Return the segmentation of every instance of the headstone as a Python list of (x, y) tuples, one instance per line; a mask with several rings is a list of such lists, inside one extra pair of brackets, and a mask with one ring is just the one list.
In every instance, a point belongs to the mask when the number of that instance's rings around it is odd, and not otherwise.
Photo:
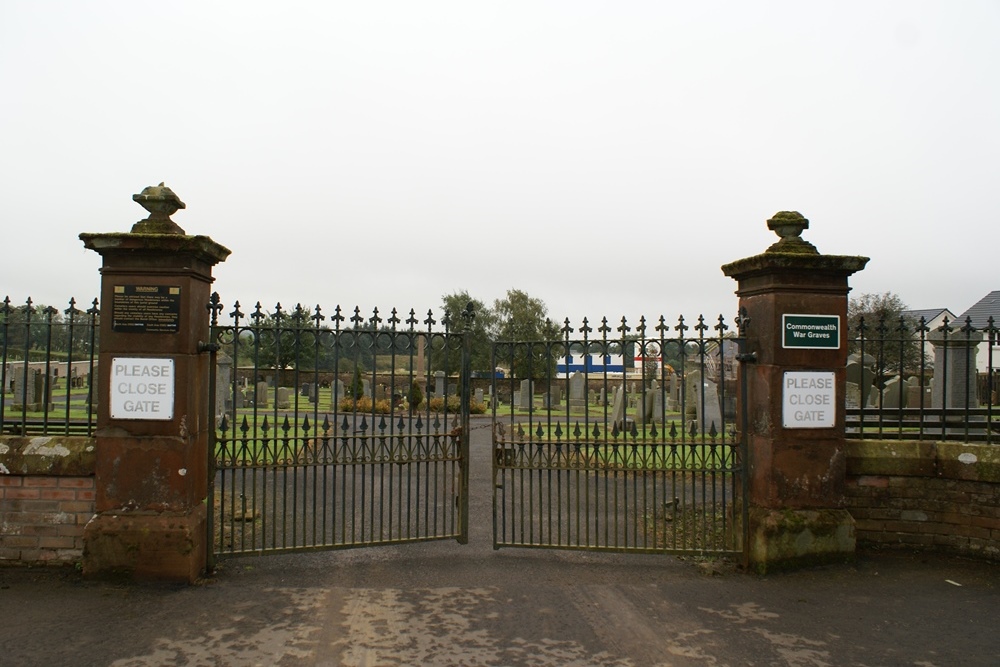
[(598, 401), (598, 405), (602, 406), (606, 406), (607, 404), (606, 392), (606, 388), (602, 386), (599, 391)]
[(215, 414), (219, 417), (232, 409), (233, 401), (231, 397), (233, 389), (232, 384), (232, 374), (233, 362), (231, 357), (220, 351), (216, 356), (216, 379)]
[(372, 390), (370, 381), (365, 377), (362, 381), (362, 395), (370, 399), (372, 398)]
[(550, 409), (561, 406), (562, 399), (561, 398), (561, 389), (556, 386), (552, 386), (546, 394), (545, 397), (545, 406)]
[[(919, 380), (916, 376), (912, 376), (906, 379), (905, 388), (905, 401), (904, 406), (907, 408), (920, 408), (921, 404), (921, 397), (922, 389)], [(925, 401), (924, 405), (929, 406), (929, 401)]]
[(42, 409), (41, 395), (44, 383), (41, 372), (31, 369), (17, 368), (14, 373), (13, 402), (15, 410), (38, 411)]
[(861, 405), (861, 392), (859, 386), (853, 382), (846, 382), (845, 395), (845, 405), (847, 409), (858, 409)]
[(625, 390), (624, 383), (615, 390), (612, 411), (612, 423), (616, 425), (621, 429), (624, 429), (626, 425), (626, 415), (627, 417)]
[(442, 371), (436, 371), (434, 374), (435, 382), (434, 395), (440, 397), (445, 395), (445, 373)]
[(525, 379), (521, 381), (520, 386), (519, 400), (517, 404), (519, 408), (528, 410), (532, 409), (533, 403), (533, 394), (532, 381), (529, 379)]
[(647, 425), (652, 419), (652, 401), (654, 393), (659, 393), (648, 390), (637, 398), (635, 408), (635, 421), (641, 425)]
[(292, 389), (285, 387), (279, 387), (276, 391), (276, 405), (279, 410), (288, 409), (291, 407), (291, 401)]
[(940, 377), (942, 381), (933, 383), (932, 400), (932, 408), (979, 408), (977, 391), (977, 360), (978, 346), (983, 340), (983, 332), (952, 332), (947, 337), (941, 331), (933, 331), (927, 336), (935, 349), (934, 359), (935, 381)]
[(268, 384), (265, 380), (264, 382), (257, 382), (254, 393), (254, 405), (259, 409), (263, 408), (264, 409), (268, 408), (269, 404), (269, 395), (268, 397), (269, 388)]
[(902, 379), (897, 375), (890, 379), (885, 385), (881, 394), (881, 408), (884, 410), (893, 410), (901, 407), (902, 393)]
[(667, 409), (673, 412), (679, 410), (681, 388), (680, 377), (678, 373), (673, 373), (670, 377), (670, 383), (668, 391), (667, 404)]
[(859, 406), (871, 406), (874, 400), (872, 389), (875, 377), (875, 373), (870, 367), (862, 365), (860, 362), (851, 360), (846, 364), (846, 381), (853, 383), (858, 387), (860, 394), (860, 401)]
[(584, 375), (578, 371), (570, 376), (568, 382), (568, 399), (571, 407), (584, 407), (586, 403), (586, 387)]
[(710, 433), (713, 423), (716, 433), (722, 433), (723, 427), (722, 410), (717, 385), (711, 380), (705, 379), (700, 371), (696, 371), (689, 374), (685, 379), (686, 394), (685, 399), (685, 419), (690, 419), (693, 415), (700, 433)]
[(480, 404), (485, 403), (485, 396), (483, 388), (475, 388), (474, 398), (475, 402)]

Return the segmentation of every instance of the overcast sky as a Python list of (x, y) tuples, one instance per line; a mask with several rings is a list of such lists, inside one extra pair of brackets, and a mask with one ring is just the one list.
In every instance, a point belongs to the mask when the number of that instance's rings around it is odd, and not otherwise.
[(77, 239), (80, 232), (125, 232), (146, 214), (130, 197), (163, 180), (188, 206), (172, 217), (189, 234), (207, 235), (233, 251), (214, 273), (223, 303), (324, 307), (437, 310), (444, 294), (463, 290), (488, 303), (515, 287), (545, 301), (552, 319), (724, 316), (736, 314), (735, 282), (721, 274), (720, 265), (761, 252), (775, 240), (765, 221), (779, 210), (800, 210), (811, 222), (804, 236), (824, 253), (871, 256), (868, 267), (851, 280), (855, 293), (894, 291), (912, 308), (948, 307), (958, 314), (995, 288), (1000, 203), (1000, 1), (735, 2), (478, 2), (179, 2), (3, 0), (0, 6), (0, 296), (64, 306), (70, 297), (87, 302), (98, 294), (100, 258)]

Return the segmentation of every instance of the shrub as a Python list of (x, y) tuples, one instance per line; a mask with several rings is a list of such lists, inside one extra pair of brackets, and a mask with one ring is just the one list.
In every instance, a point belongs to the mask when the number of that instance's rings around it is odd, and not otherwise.
[(407, 399), (411, 409), (417, 409), (423, 403), (424, 395), (422, 390), (419, 385), (418, 381), (414, 380), (411, 385)]

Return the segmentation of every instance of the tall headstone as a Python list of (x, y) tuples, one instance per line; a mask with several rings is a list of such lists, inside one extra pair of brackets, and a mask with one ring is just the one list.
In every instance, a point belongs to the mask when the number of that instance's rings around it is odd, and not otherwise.
[(443, 371), (436, 371), (434, 374), (435, 387), (434, 385), (434, 395), (438, 397), (442, 397), (446, 395), (445, 374)]
[(934, 367), (935, 371), (932, 395), (932, 407), (938, 409), (943, 408), (978, 408), (977, 381), (977, 361), (978, 347), (983, 339), (983, 334), (977, 331), (965, 332), (957, 330), (946, 333), (938, 330), (928, 333), (928, 339), (934, 346)]
[(624, 429), (626, 426), (627, 415), (625, 386), (622, 384), (615, 389), (611, 416), (612, 424), (617, 425), (619, 429)]
[(229, 413), (231, 411), (233, 403), (232, 394), (233, 390), (232, 381), (232, 375), (233, 363), (231, 357), (221, 352), (216, 355), (215, 415), (221, 420), (222, 415)]
[(586, 404), (586, 387), (585, 378), (583, 374), (578, 371), (572, 374), (568, 380), (568, 399), (570, 407), (576, 407), (583, 408)]
[(269, 386), (267, 382), (259, 382), (255, 385), (254, 400), (254, 405), (260, 409), (265, 409), (269, 407)]
[(520, 386), (518, 408), (525, 410), (531, 410), (533, 406), (533, 392), (532, 381), (529, 379), (525, 379), (520, 382)]

